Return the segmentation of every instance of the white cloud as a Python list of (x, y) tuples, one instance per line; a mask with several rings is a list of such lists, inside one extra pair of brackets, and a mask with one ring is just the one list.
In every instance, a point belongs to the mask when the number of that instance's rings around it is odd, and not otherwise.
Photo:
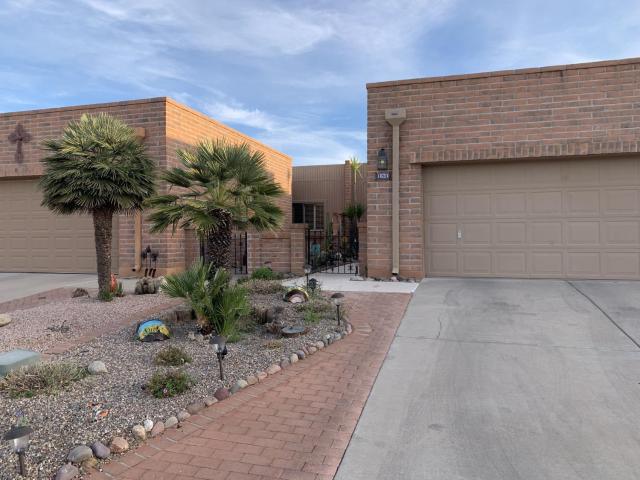
[(271, 131), (277, 128), (277, 121), (268, 114), (257, 109), (247, 109), (237, 105), (231, 105), (221, 102), (214, 102), (205, 107), (206, 112), (216, 119), (225, 122), (252, 127), (258, 129)]

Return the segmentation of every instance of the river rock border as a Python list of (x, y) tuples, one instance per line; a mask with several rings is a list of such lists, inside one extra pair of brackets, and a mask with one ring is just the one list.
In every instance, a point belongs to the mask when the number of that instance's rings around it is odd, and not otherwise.
[[(321, 341), (307, 343), (299, 350), (283, 356), (279, 363), (274, 363), (264, 371), (257, 372), (244, 379), (238, 379), (230, 389), (223, 387), (218, 388), (212, 395), (191, 403), (182, 410), (162, 421), (154, 422), (148, 418), (131, 428), (132, 435), (141, 445), (149, 439), (162, 435), (166, 429), (177, 428), (191, 416), (228, 398), (234, 394), (250, 386), (265, 381), (268, 377), (276, 374), (287, 368), (292, 364), (302, 361), (319, 351), (351, 334), (353, 330), (351, 323), (345, 318), (341, 330), (328, 335)], [(68, 462), (60, 467), (56, 473), (55, 480), (72, 480), (80, 475), (79, 466), (86, 470), (99, 469), (98, 460), (107, 460), (130, 450), (130, 445), (124, 437), (117, 436), (112, 438), (108, 446), (98, 441), (88, 445), (77, 445), (69, 453), (67, 457)], [(161, 318), (171, 317), (180, 320), (187, 320), (187, 316), (192, 314), (183, 307), (178, 307), (161, 312)]]

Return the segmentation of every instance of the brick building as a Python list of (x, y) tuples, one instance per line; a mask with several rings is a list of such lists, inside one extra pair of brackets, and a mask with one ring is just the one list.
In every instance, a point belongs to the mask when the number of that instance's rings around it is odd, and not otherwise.
[[(291, 271), (290, 257), (291, 229), (291, 158), (229, 127), (169, 98), (149, 99), (18, 112), (0, 114), (0, 271), (41, 272), (94, 272), (96, 268), (92, 221), (89, 216), (58, 216), (40, 206), (41, 194), (37, 188), (37, 180), (44, 170), (40, 161), (44, 154), (41, 147), (44, 139), (58, 136), (70, 120), (77, 119), (84, 113), (105, 112), (120, 118), (134, 128), (160, 170), (178, 164), (176, 149), (191, 146), (203, 138), (224, 138), (234, 142), (247, 142), (251, 148), (265, 153), (267, 167), (286, 192), (278, 201), (285, 215), (284, 227), (278, 232), (248, 234), (247, 262), (249, 271), (266, 263), (281, 271)], [(159, 252), (158, 274), (181, 270), (198, 255), (198, 243), (193, 232), (178, 231), (151, 235), (144, 215), (130, 216), (121, 215), (114, 222), (114, 270), (124, 276), (137, 275), (141, 269), (140, 251), (148, 245)]]
[[(369, 275), (383, 277), (396, 273), (406, 277), (447, 276), (593, 278), (640, 279), (640, 58), (593, 63), (397, 81), (368, 84), (368, 140), (367, 249)], [(390, 161), (391, 180), (378, 173), (378, 161)]]

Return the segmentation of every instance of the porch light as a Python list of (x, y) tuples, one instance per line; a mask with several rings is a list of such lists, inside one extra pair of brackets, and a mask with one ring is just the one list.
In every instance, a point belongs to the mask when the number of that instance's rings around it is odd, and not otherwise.
[(220, 380), (224, 380), (223, 361), (228, 352), (226, 345), (226, 338), (223, 336), (218, 335), (211, 337), (210, 342), (213, 348), (214, 354), (215, 352), (219, 363)]
[(306, 278), (306, 287), (309, 288), (309, 276), (312, 270), (311, 265), (307, 264), (305, 264), (304, 267), (304, 271)]
[(331, 295), (331, 299), (337, 310), (337, 322), (340, 327), (341, 322), (340, 313), (340, 307), (342, 304), (344, 299), (344, 295), (342, 293), (338, 292)]
[(26, 474), (25, 455), (26, 450), (29, 444), (30, 435), (33, 433), (33, 429), (27, 426), (13, 426), (2, 438), (10, 443), (12, 451), (18, 455), (18, 463), (19, 461), (18, 470), (20, 475), (23, 476)]
[(384, 148), (380, 148), (378, 152), (377, 157), (377, 166), (378, 170), (388, 170), (388, 159), (387, 154)]

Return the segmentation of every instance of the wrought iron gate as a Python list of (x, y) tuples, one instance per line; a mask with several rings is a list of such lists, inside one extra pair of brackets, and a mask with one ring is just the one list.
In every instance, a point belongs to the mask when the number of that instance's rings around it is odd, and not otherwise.
[[(247, 232), (233, 232), (230, 248), (230, 256), (228, 264), (230, 271), (235, 274), (248, 274), (247, 265)], [(203, 260), (205, 257), (205, 252), (206, 246), (202, 239), (200, 242), (200, 256)]]
[(357, 230), (353, 230), (347, 233), (341, 232), (337, 234), (320, 230), (315, 230), (307, 229), (305, 237), (306, 241), (306, 263), (310, 265), (313, 273), (317, 272), (356, 275), (359, 273), (358, 257), (358, 241)]

